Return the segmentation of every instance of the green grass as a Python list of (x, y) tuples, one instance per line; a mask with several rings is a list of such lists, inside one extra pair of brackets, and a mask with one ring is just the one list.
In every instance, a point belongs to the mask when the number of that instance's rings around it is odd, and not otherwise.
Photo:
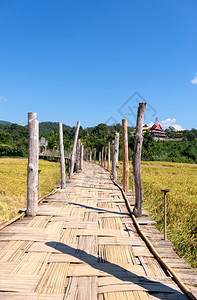
[[(170, 191), (167, 195), (167, 235), (174, 245), (176, 252), (190, 263), (192, 267), (197, 267), (197, 165), (193, 164), (162, 162), (146, 162), (142, 161), (142, 180), (144, 196), (144, 208), (153, 213), (153, 217), (157, 222), (157, 226), (160, 231), (163, 232), (163, 194), (160, 189), (170, 189)], [(120, 162), (120, 173), (122, 170), (122, 165)], [(130, 176), (130, 182), (132, 182), (132, 178)]]
[[(15, 215), (16, 215), (19, 210), (26, 207), (27, 185), (27, 158), (4, 158), (0, 160), (0, 223), (4, 222), (8, 220)], [(41, 187), (41, 196), (46, 194), (52, 191), (53, 187), (56, 183), (57, 179), (57, 163), (39, 160), (39, 169), (41, 169), (40, 181)], [(59, 177), (60, 175), (60, 166), (58, 163), (59, 167)]]

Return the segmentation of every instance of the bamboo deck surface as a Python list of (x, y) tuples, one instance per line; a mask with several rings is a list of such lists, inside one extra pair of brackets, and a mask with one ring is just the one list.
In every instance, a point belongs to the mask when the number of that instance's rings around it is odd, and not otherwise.
[[(112, 182), (107, 171), (97, 165), (85, 163), (83, 172), (76, 174), (68, 184), (65, 190), (60, 190), (55, 194), (46, 198), (43, 203), (39, 205), (39, 210), (37, 216), (33, 218), (25, 218), (8, 226), (0, 232), (0, 299), (35, 299), (94, 300), (159, 299), (187, 299), (170, 276), (161, 266), (154, 257), (138, 234), (133, 224), (120, 191)], [(143, 230), (152, 238), (160, 252), (174, 268), (184, 268), (189, 269), (184, 260), (179, 260), (173, 251), (170, 242), (164, 245), (157, 230), (151, 224), (151, 220), (148, 216), (140, 220)]]

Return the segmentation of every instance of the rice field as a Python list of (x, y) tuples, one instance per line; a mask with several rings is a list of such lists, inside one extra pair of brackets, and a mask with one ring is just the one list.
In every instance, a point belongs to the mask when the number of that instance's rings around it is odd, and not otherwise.
[[(27, 185), (27, 158), (2, 158), (0, 161), (0, 223), (4, 222), (8, 220), (12, 217), (16, 215), (19, 210), (26, 207)], [(53, 187), (56, 183), (57, 179), (57, 163), (39, 160), (39, 169), (42, 169), (40, 176), (41, 196), (46, 194), (52, 191)], [(58, 174), (60, 174), (60, 168), (58, 163), (58, 167), (59, 171)]]
[[(153, 218), (157, 221), (157, 226), (162, 233), (163, 231), (163, 194), (160, 189), (169, 189), (170, 191), (167, 195), (167, 237), (173, 242), (176, 251), (179, 255), (187, 260), (193, 267), (197, 267), (197, 164), (192, 164), (164, 162), (145, 162), (143, 161), (141, 165), (143, 190), (144, 194), (144, 208), (151, 212), (153, 214)], [(132, 188), (132, 174), (130, 171), (130, 181), (131, 185), (130, 188)], [(122, 171), (122, 165), (120, 162), (120, 175)]]

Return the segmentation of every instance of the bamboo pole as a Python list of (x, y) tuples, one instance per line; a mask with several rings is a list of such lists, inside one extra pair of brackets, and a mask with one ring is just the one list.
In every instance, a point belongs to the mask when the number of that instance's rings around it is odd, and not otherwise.
[(77, 125), (74, 139), (72, 152), (71, 155), (71, 162), (70, 173), (69, 178), (71, 179), (73, 174), (75, 161), (76, 157), (76, 150), (78, 135), (79, 134), (80, 122), (77, 122)]
[(94, 148), (94, 163), (96, 163), (96, 148)]
[(114, 146), (113, 157), (113, 161), (112, 168), (113, 166), (112, 173), (113, 179), (116, 180), (118, 179), (118, 164), (119, 148), (119, 133), (115, 133)]
[(84, 147), (82, 143), (81, 144), (80, 160), (80, 169), (83, 170), (83, 166), (84, 154)]
[(27, 216), (35, 216), (37, 212), (38, 208), (38, 194), (37, 190), (38, 182), (38, 169), (39, 147), (39, 125), (37, 119), (36, 121), (37, 113), (33, 112), (29, 112), (31, 113), (28, 113), (28, 117), (29, 139), (29, 144), (28, 157), (27, 178), (27, 212), (26, 210)]
[(63, 123), (59, 122), (59, 142), (60, 158), (61, 174), (61, 189), (65, 189), (66, 187), (66, 182), (65, 165), (64, 151), (63, 138), (63, 131), (62, 124)]
[(143, 137), (142, 133), (143, 125), (144, 114), (146, 106), (146, 103), (139, 103), (138, 111), (137, 116), (137, 121), (135, 139), (134, 155), (133, 160), (133, 169), (135, 188), (135, 206), (133, 210), (133, 212), (136, 217), (140, 217), (142, 216), (143, 196), (143, 192), (141, 178), (141, 151), (142, 147)]
[(104, 161), (104, 168), (106, 168), (106, 164), (107, 152), (107, 147), (105, 147)]
[(108, 170), (110, 173), (110, 142), (108, 142)]
[(99, 151), (99, 164), (101, 167), (101, 151)]
[(89, 152), (88, 148), (86, 148), (85, 155), (85, 160), (88, 161), (89, 157), (88, 158)]
[(101, 158), (101, 165), (103, 168), (104, 158), (104, 147), (102, 147)]
[(92, 162), (92, 151), (90, 151), (90, 162)]
[(80, 166), (80, 157), (81, 143), (79, 138), (77, 142), (76, 153), (76, 172), (79, 172)]
[(124, 189), (125, 193), (128, 193), (129, 185), (129, 169), (128, 152), (128, 141), (127, 124), (127, 119), (123, 119), (122, 122), (122, 133), (123, 151), (123, 191)]
[(112, 177), (113, 178), (114, 162), (114, 139), (112, 142), (112, 167), (111, 171)]

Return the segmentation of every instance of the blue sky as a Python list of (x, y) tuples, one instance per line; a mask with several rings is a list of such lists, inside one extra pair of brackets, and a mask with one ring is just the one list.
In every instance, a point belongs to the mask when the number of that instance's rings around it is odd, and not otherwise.
[[(27, 113), (33, 111), (37, 112), (39, 121), (59, 121), (72, 126), (79, 120), (83, 127), (92, 126), (105, 122), (121, 121), (124, 116), (130, 118), (131, 123), (135, 123), (135, 118), (137, 103), (142, 98), (148, 101), (145, 123), (153, 122), (157, 115), (164, 126), (178, 125), (185, 129), (197, 128), (197, 28), (196, 24), (197, 0), (168, 0), (164, 1), (152, 0), (126, 0), (122, 1), (86, 0), (0, 0), (0, 119), (19, 123), (23, 125), (27, 124)], [(124, 111), (119, 109), (124, 106)]]

